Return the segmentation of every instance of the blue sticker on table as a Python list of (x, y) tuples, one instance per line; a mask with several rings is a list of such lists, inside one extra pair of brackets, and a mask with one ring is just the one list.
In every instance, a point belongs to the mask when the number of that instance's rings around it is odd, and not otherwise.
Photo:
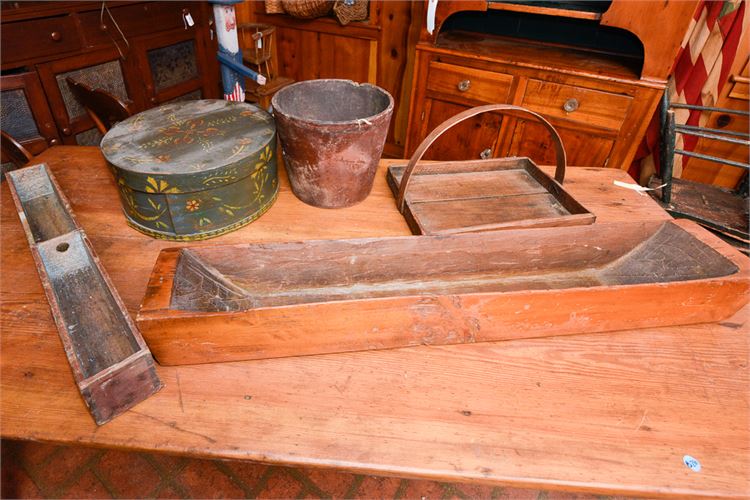
[(699, 461), (693, 457), (689, 455), (685, 455), (683, 458), (683, 463), (690, 469), (695, 472), (700, 472), (701, 468), (701, 465)]

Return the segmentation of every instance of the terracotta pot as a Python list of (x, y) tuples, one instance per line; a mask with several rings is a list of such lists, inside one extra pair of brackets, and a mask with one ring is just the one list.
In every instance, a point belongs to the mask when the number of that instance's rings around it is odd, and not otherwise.
[(317, 207), (336, 208), (351, 206), (364, 200), (371, 191), (375, 174), (383, 149), (394, 106), (393, 97), (382, 88), (369, 84), (360, 84), (347, 80), (325, 79), (304, 81), (285, 87), (273, 97), (272, 102), (285, 165), (294, 194), (304, 202)]

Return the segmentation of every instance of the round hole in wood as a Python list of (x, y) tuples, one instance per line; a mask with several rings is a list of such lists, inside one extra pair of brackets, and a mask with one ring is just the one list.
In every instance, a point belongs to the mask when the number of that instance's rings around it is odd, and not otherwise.
[(64, 243), (61, 243), (56, 246), (56, 250), (59, 252), (64, 252), (68, 250), (69, 248), (69, 244), (66, 242), (62, 242)]

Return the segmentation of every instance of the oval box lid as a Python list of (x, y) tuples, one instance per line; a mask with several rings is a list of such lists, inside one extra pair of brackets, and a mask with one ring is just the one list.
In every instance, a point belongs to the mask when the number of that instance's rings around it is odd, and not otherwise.
[(169, 177), (171, 186), (179, 186), (181, 192), (198, 191), (207, 189), (206, 180), (214, 177), (220, 179), (224, 170), (232, 170), (234, 179), (246, 177), (257, 167), (256, 162), (246, 160), (262, 152), (275, 137), (275, 124), (270, 114), (254, 105), (218, 100), (198, 100), (173, 103), (142, 112), (117, 124), (106, 134), (101, 143), (101, 149), (107, 161), (118, 170), (128, 183), (129, 178), (141, 179), (145, 176), (157, 178)]

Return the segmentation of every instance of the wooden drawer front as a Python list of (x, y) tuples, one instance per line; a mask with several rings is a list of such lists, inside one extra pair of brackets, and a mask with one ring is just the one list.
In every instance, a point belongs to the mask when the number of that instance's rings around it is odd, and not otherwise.
[[(121, 6), (110, 8), (110, 12), (122, 31), (129, 38), (154, 33), (157, 26), (159, 31), (166, 31), (172, 29), (185, 28), (185, 22), (183, 18), (183, 9), (190, 13), (197, 26), (201, 24), (201, 11), (200, 4), (187, 2), (156, 2)], [(104, 14), (104, 23), (107, 27), (107, 31), (101, 31), (100, 10), (80, 14), (81, 23), (87, 46), (112, 45), (112, 36), (119, 44), (124, 45), (120, 35), (107, 13)]]
[(9, 23), (3, 23), (2, 28), (2, 48), (3, 66), (7, 67), (9, 63), (78, 50), (81, 44), (73, 19), (67, 16)]
[(632, 100), (631, 97), (578, 87), (535, 80), (529, 80), (525, 92), (522, 106), (549, 117), (559, 118), (598, 128), (616, 131), (621, 128)]
[(507, 103), (513, 78), (511, 75), (458, 66), (437, 62), (430, 62), (427, 83), (427, 90), (456, 96), (469, 100), (487, 103)]

